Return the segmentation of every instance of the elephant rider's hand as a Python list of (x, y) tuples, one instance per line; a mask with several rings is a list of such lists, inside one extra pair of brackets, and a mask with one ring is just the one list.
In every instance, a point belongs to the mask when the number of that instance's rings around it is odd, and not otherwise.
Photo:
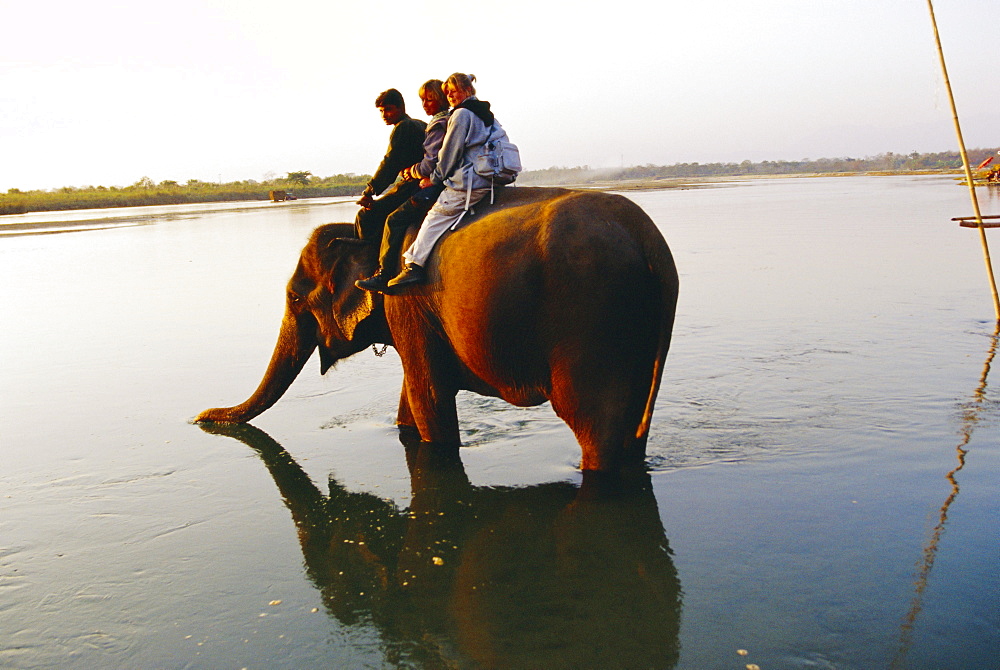
[(374, 201), (371, 195), (365, 192), (357, 202), (358, 205), (367, 210), (372, 208)]
[(422, 188), (426, 188), (430, 187), (434, 185), (432, 181), (429, 177), (425, 177), (420, 180), (419, 186)]

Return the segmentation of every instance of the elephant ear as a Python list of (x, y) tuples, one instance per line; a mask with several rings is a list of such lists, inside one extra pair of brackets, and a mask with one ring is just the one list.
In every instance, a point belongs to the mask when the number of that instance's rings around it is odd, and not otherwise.
[(371, 316), (376, 308), (375, 294), (358, 288), (353, 284), (356, 280), (370, 276), (375, 270), (377, 252), (372, 244), (354, 238), (337, 238), (331, 242), (331, 250), (335, 252), (340, 259), (333, 267), (328, 279), (330, 292), (333, 297), (333, 315), (338, 327), (346, 340), (353, 341), (358, 327), (363, 321)]

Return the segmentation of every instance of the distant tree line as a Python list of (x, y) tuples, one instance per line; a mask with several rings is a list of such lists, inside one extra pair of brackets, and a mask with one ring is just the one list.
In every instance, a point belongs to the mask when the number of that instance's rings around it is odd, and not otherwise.
[[(957, 152), (895, 154), (891, 152), (863, 158), (831, 158), (754, 162), (747, 160), (737, 163), (681, 163), (667, 166), (651, 164), (619, 168), (557, 167), (525, 172), (517, 179), (521, 185), (541, 184), (551, 185), (602, 182), (733, 176), (761, 176), (813, 174), (901, 173), (934, 171), (950, 172), (962, 169), (961, 155)], [(974, 167), (990, 156), (997, 158), (998, 147), (968, 150), (970, 162)]]
[[(226, 183), (213, 183), (192, 179), (183, 184), (170, 180), (156, 183), (146, 176), (127, 187), (104, 186), (68, 187), (52, 190), (23, 191), (13, 188), (0, 195), (0, 215), (43, 211), (231, 201), (268, 200), (270, 190), (284, 190), (297, 198), (353, 196), (361, 193), (371, 175), (341, 174), (320, 178), (307, 171), (295, 171), (260, 182), (249, 180)], [(907, 154), (888, 153), (862, 158), (831, 158), (753, 162), (748, 160), (737, 163), (681, 163), (667, 166), (651, 164), (619, 168), (555, 167), (524, 172), (518, 179), (520, 185), (548, 185), (648, 181), (661, 179), (812, 174), (900, 173), (933, 171), (952, 172), (962, 168), (959, 152), (917, 153)], [(997, 157), (998, 147), (969, 150), (970, 161), (974, 167), (989, 157)]]
[(170, 179), (157, 183), (145, 176), (128, 187), (102, 186), (64, 187), (59, 189), (23, 191), (13, 188), (0, 195), (0, 214), (18, 214), (27, 212), (212, 202), (268, 200), (270, 190), (283, 190), (300, 198), (360, 195), (370, 175), (341, 174), (325, 177), (314, 176), (308, 171), (288, 172), (285, 177), (271, 179), (260, 182), (249, 180), (226, 183), (212, 183), (190, 178), (184, 185)]

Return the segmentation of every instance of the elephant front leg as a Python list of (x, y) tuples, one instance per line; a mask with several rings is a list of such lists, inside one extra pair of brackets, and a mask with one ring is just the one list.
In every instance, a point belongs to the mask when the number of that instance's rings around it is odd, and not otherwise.
[(396, 426), (403, 427), (416, 428), (416, 423), (410, 410), (406, 385), (405, 381), (401, 390), (399, 405), (396, 420)]
[(401, 443), (408, 447), (413, 446), (419, 446), (422, 442), (422, 438), (417, 427), (417, 425), (409, 406), (405, 383), (401, 390), (399, 406), (396, 419), (396, 424), (399, 431), (399, 436)]
[(456, 402), (457, 389), (439, 379), (436, 384), (433, 380), (420, 375), (416, 377), (408, 373), (404, 373), (403, 397), (400, 404), (401, 414), (405, 403), (411, 422), (419, 431), (422, 441), (441, 444), (458, 445), (460, 441)]
[(386, 316), (403, 369), (403, 389), (397, 420), (415, 425), (423, 442), (456, 445), (460, 443), (456, 404), (458, 385), (457, 362), (450, 346), (433, 327), (434, 317), (418, 309), (420, 304), (415, 296), (402, 297), (387, 297), (385, 301)]

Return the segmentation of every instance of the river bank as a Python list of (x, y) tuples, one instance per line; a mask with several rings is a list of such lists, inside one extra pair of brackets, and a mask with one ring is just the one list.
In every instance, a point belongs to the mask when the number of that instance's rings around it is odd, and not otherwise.
[(895, 171), (823, 172), (783, 174), (752, 174), (691, 177), (652, 178), (628, 180), (597, 180), (555, 184), (549, 183), (525, 183), (524, 186), (555, 186), (593, 190), (612, 191), (647, 191), (680, 188), (699, 188), (714, 187), (750, 181), (788, 179), (804, 179), (834, 177), (908, 176), (942, 176), (953, 175), (957, 178), (961, 178), (962, 170), (923, 170), (917, 171), (907, 170)]
[[(953, 152), (903, 155), (891, 153), (860, 159), (855, 158), (729, 163), (684, 163), (667, 166), (647, 165), (616, 168), (556, 167), (524, 171), (519, 178), (519, 184), (525, 186), (556, 186), (608, 190), (657, 190), (665, 188), (688, 188), (753, 179), (844, 176), (960, 174), (961, 159)], [(90, 186), (28, 191), (12, 188), (0, 194), (0, 222), (4, 216), (46, 211), (153, 206), (236, 201), (265, 202), (271, 189), (284, 189), (299, 199), (358, 196), (370, 175), (344, 174), (322, 177), (303, 172), (290, 174), (306, 181), (299, 182), (285, 178), (260, 182), (249, 180), (227, 183), (213, 183), (191, 180), (184, 184), (173, 181), (155, 183), (146, 176), (127, 187)], [(968, 156), (974, 164), (998, 153), (995, 149), (972, 149)]]
[[(306, 207), (352, 201), (357, 193), (330, 195), (302, 195), (295, 201), (276, 203), (266, 199), (227, 199), (182, 203), (172, 203), (129, 206), (119, 205), (96, 208), (73, 208), (0, 214), (0, 237), (14, 235), (56, 233), (72, 230), (89, 230), (141, 224), (167, 216), (171, 218), (202, 215), (207, 213), (272, 208)], [(626, 192), (679, 189), (715, 188), (756, 181), (784, 179), (811, 179), (829, 177), (912, 176), (953, 176), (960, 180), (962, 172), (955, 170), (880, 171), (762, 175), (742, 175), (632, 179), (583, 180), (574, 182), (540, 181), (530, 178), (517, 182), (522, 187), (557, 187), (575, 189)]]
[(169, 220), (194, 218), (213, 214), (245, 212), (273, 208), (278, 212), (354, 201), (354, 196), (340, 197), (307, 198), (300, 200), (274, 203), (270, 201), (229, 201), (202, 203), (190, 203), (178, 205), (155, 205), (149, 206), (33, 212), (23, 214), (0, 216), (0, 238), (11, 236), (60, 233), (73, 231), (96, 230), (151, 224)]

